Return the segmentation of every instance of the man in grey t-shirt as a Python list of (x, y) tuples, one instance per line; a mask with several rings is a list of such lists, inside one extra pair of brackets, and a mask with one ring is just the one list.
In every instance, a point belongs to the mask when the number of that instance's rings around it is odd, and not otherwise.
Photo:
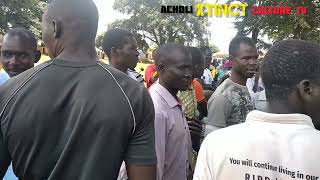
[(215, 92), (209, 100), (208, 105), (208, 114), (206, 130), (206, 134), (214, 130), (215, 130), (233, 125), (244, 122), (246, 115), (255, 108), (251, 100), (250, 95), (246, 86), (247, 78), (252, 78), (257, 68), (257, 60), (258, 56), (257, 49), (254, 42), (250, 38), (246, 37), (236, 37), (230, 42), (229, 49), (229, 53), (231, 57), (232, 65), (231, 76), (217, 88)]

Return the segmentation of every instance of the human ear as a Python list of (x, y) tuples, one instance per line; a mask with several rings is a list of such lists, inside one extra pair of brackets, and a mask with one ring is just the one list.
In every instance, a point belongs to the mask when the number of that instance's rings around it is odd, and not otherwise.
[(302, 80), (297, 86), (297, 88), (299, 95), (303, 100), (304, 101), (308, 101), (312, 99), (312, 86), (310, 80)]
[(114, 57), (112, 56), (116, 55), (117, 51), (115, 47), (112, 47), (110, 51), (110, 57)]
[(158, 65), (157, 66), (157, 71), (160, 72), (164, 70), (165, 68), (164, 64), (160, 64)]
[(41, 52), (38, 50), (35, 51), (35, 56), (34, 63), (36, 63), (40, 60), (41, 56)]
[(57, 20), (53, 20), (52, 23), (53, 27), (54, 37), (57, 38), (61, 37), (62, 31), (62, 25), (61, 21)]

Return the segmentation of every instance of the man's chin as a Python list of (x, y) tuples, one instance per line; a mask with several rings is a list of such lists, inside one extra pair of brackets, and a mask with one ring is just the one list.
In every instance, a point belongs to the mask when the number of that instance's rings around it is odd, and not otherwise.
[(8, 72), (8, 75), (11, 77), (13, 77), (18, 75), (22, 72)]

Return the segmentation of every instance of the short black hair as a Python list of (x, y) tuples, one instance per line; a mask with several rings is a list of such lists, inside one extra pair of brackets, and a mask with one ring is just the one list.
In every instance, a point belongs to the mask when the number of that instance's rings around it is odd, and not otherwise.
[(34, 34), (30, 31), (26, 29), (22, 28), (14, 28), (10, 30), (6, 33), (5, 37), (6, 36), (17, 36), (21, 38), (22, 38), (23, 41), (29, 41), (31, 48), (34, 48), (32, 49), (37, 50), (37, 40)]
[(205, 61), (205, 59), (200, 49), (195, 47), (189, 47), (191, 46), (187, 47), (192, 57), (192, 61), (193, 65), (198, 65), (196, 64), (204, 63)]
[(241, 42), (242, 43), (252, 46), (250, 47), (256, 47), (255, 43), (251, 38), (247, 37), (237, 36), (238, 37), (233, 38), (230, 43), (229, 46), (229, 55), (234, 56), (235, 56), (236, 52), (239, 50)]
[(306, 41), (298, 40), (286, 40), (277, 43), (268, 51), (262, 63), (261, 70), (261, 75), (266, 91), (266, 96), (268, 100), (286, 100), (288, 95), (293, 88), (297, 84), (304, 79), (314, 80), (318, 80), (320, 76), (320, 47), (318, 44)]
[(121, 48), (128, 42), (128, 38), (134, 38), (133, 34), (130, 32), (126, 30), (122, 29), (119, 29), (115, 28), (117, 29), (112, 29), (107, 31), (104, 36), (102, 46), (109, 59), (110, 57), (111, 59), (110, 54), (111, 50), (113, 47), (116, 48)]
[(165, 63), (173, 57), (174, 52), (179, 51), (183, 53), (183, 54), (190, 55), (190, 53), (186, 47), (182, 45), (177, 43), (170, 42), (162, 45), (156, 50), (154, 56), (155, 64), (158, 65), (161, 63)]

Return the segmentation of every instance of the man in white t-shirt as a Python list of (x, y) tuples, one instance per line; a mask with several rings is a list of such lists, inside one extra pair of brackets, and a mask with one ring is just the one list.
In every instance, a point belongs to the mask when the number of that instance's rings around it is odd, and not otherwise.
[(320, 180), (320, 163), (319, 159), (320, 155), (320, 113), (318, 106), (320, 103), (320, 46), (314, 43), (298, 40), (286, 40), (278, 43), (269, 50), (262, 65), (262, 77), (268, 102), (266, 112), (258, 111), (253, 111), (248, 114), (245, 123), (215, 131), (208, 135), (204, 141), (200, 150), (194, 175), (194, 180), (282, 180), (299, 179)]

